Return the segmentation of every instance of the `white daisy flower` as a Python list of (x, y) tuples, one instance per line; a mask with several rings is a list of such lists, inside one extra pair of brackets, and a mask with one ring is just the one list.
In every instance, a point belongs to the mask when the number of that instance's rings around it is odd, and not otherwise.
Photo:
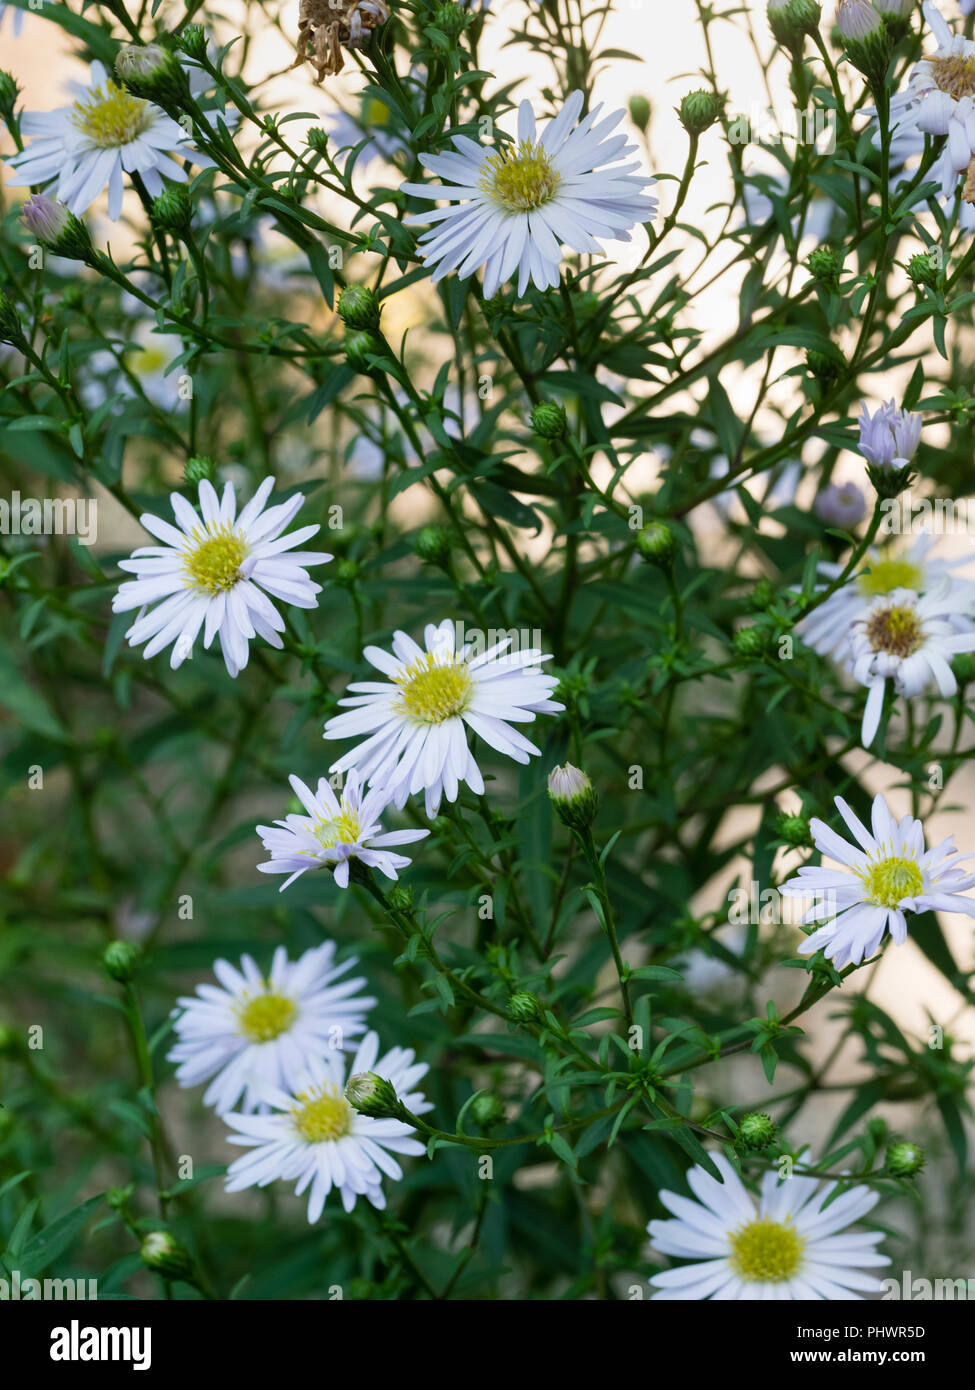
[[(854, 678), (869, 690), (862, 721), (861, 737), (864, 748), (869, 748), (877, 732), (884, 703), (885, 682), (892, 679), (896, 694), (909, 698), (922, 694), (933, 682), (944, 699), (957, 693), (957, 682), (949, 664), (957, 653), (975, 650), (975, 624), (970, 621), (971, 604), (967, 594), (950, 594), (950, 581), (945, 580), (939, 588), (922, 598), (909, 589), (898, 588), (873, 600), (852, 625), (848, 650), (843, 659)], [(951, 616), (964, 622), (964, 629), (959, 632), (950, 620)]]
[[(970, 563), (969, 556), (948, 560), (929, 555), (934, 537), (922, 534), (901, 550), (890, 546), (870, 551), (858, 571), (822, 604), (796, 625), (796, 631), (804, 643), (823, 656), (835, 656), (848, 650), (852, 626), (877, 597), (890, 595), (897, 588), (906, 588), (923, 595), (942, 588), (945, 580), (949, 580), (951, 597), (965, 596), (969, 607), (958, 619), (951, 618), (952, 626), (958, 630), (965, 628), (967, 615), (975, 616), (975, 583), (955, 575), (956, 568)], [(845, 564), (825, 562), (818, 565), (818, 573), (829, 585), (845, 570)]]
[(462, 135), (452, 136), (453, 152), (419, 157), (425, 168), (445, 181), (439, 185), (404, 183), (403, 192), (420, 198), (452, 200), (451, 206), (405, 219), (407, 223), (440, 223), (418, 239), (423, 261), (434, 269), (434, 283), (454, 270), (462, 280), (484, 266), (484, 295), (489, 298), (518, 270), (518, 295), (524, 294), (530, 280), (540, 289), (558, 286), (563, 244), (580, 253), (602, 253), (597, 238), (629, 241), (629, 229), (654, 217), (657, 201), (640, 191), (656, 181), (636, 172), (640, 161), (618, 164), (637, 149), (624, 134), (609, 135), (625, 114), (621, 110), (597, 123), (600, 105), (573, 127), (582, 109), (583, 93), (573, 91), (561, 111), (538, 136), (531, 104), (526, 100), (519, 106), (517, 143), (493, 150)]
[(275, 480), (268, 476), (237, 517), (234, 483), (226, 483), (221, 499), (206, 479), (199, 484), (199, 514), (181, 494), (172, 493), (170, 501), (178, 527), (147, 512), (140, 519), (143, 526), (164, 544), (140, 548), (118, 566), (138, 577), (121, 585), (112, 603), (114, 613), (140, 609), (139, 617), (125, 635), (133, 647), (149, 640), (143, 654), (147, 660), (172, 644), (171, 667), (176, 670), (187, 657), (202, 626), (206, 650), (218, 634), (227, 671), (234, 677), (247, 665), (250, 639), (259, 635), (277, 649), (284, 645), (278, 635), (286, 625), (268, 595), (300, 608), (315, 608), (320, 587), (305, 572), (306, 567), (327, 563), (333, 556), (323, 552), (289, 551), (318, 532), (319, 525), (305, 526), (287, 536), (282, 534), (303, 505), (303, 496), (297, 493), (284, 502), (264, 510)]
[(803, 921), (828, 921), (800, 944), (799, 954), (808, 955), (822, 949), (838, 970), (874, 955), (888, 929), (896, 945), (903, 944), (907, 935), (906, 913), (932, 910), (964, 913), (975, 918), (975, 901), (959, 895), (975, 884), (975, 876), (958, 867), (964, 857), (957, 854), (952, 836), (926, 851), (922, 822), (907, 814), (897, 822), (879, 794), (872, 803), (871, 834), (841, 796), (833, 800), (859, 847), (851, 845), (818, 819), (810, 821), (816, 850), (847, 867), (841, 870), (806, 865), (779, 890), (787, 896), (817, 899)]
[(687, 1180), (698, 1201), (664, 1190), (659, 1198), (676, 1219), (651, 1221), (647, 1227), (656, 1252), (695, 1261), (653, 1276), (654, 1300), (860, 1300), (863, 1294), (882, 1292), (883, 1283), (864, 1269), (889, 1265), (890, 1260), (875, 1249), (882, 1232), (848, 1233), (846, 1228), (861, 1220), (876, 1204), (880, 1195), (859, 1184), (824, 1205), (838, 1184), (796, 1175), (782, 1180), (772, 1170), (763, 1175), (759, 1200), (750, 1193), (723, 1154), (713, 1154), (712, 1159), (722, 1176), (720, 1183), (697, 1164), (688, 1171)]
[(391, 852), (394, 846), (415, 842), (430, 834), (426, 828), (384, 832), (379, 819), (390, 800), (389, 793), (379, 787), (362, 795), (358, 775), (353, 771), (349, 775), (339, 800), (326, 778), (320, 778), (315, 793), (295, 775), (289, 778), (292, 789), (308, 812), (308, 817), (293, 813), (271, 826), (259, 825), (257, 829), (264, 847), (271, 855), (271, 860), (256, 866), (263, 873), (289, 875), (278, 891), (282, 891), (307, 870), (329, 866), (333, 868), (336, 883), (344, 889), (349, 884), (350, 860), (357, 859), (393, 880), (398, 878), (398, 871), (411, 863), (408, 857)]
[[(960, 35), (954, 35), (937, 7), (930, 0), (926, 0), (922, 7), (926, 22), (938, 44), (937, 50), (917, 63), (912, 72), (907, 91), (893, 98), (890, 104), (891, 127), (898, 147), (909, 155), (920, 152), (924, 135), (944, 138), (943, 150), (926, 177), (941, 184), (941, 199), (953, 203), (961, 174), (967, 172), (975, 154), (975, 44)], [(975, 230), (975, 206), (962, 201), (958, 223), (967, 230)]]
[(403, 1172), (393, 1154), (418, 1155), (425, 1151), (409, 1125), (396, 1119), (381, 1119), (359, 1114), (343, 1096), (347, 1076), (373, 1071), (392, 1084), (401, 1103), (417, 1116), (433, 1108), (414, 1087), (430, 1068), (414, 1062), (414, 1051), (395, 1047), (378, 1061), (379, 1040), (375, 1032), (369, 1032), (362, 1041), (347, 1074), (343, 1057), (336, 1051), (310, 1059), (306, 1072), (294, 1088), (271, 1091), (267, 1097), (274, 1113), (265, 1115), (228, 1114), (223, 1118), (237, 1132), (229, 1136), (229, 1141), (252, 1150), (234, 1161), (227, 1170), (226, 1191), (235, 1192), (254, 1186), (264, 1187), (277, 1180), (296, 1181), (296, 1196), (309, 1191), (308, 1219), (311, 1224), (319, 1220), (328, 1194), (336, 1187), (346, 1211), (351, 1211), (361, 1195), (380, 1211), (387, 1205), (382, 1188), (383, 1175), (399, 1181)]
[(91, 63), (90, 83), (72, 104), (47, 112), (28, 112), (21, 117), (21, 131), (28, 141), (27, 149), (9, 159), (18, 173), (8, 181), (11, 186), (46, 185), (57, 179), (56, 195), (77, 217), (84, 213), (107, 186), (109, 218), (116, 221), (122, 213), (123, 172), (139, 175), (149, 195), (155, 197), (164, 190), (163, 176), (178, 182), (187, 182), (187, 174), (177, 157), (202, 167), (213, 167), (210, 158), (196, 150), (179, 124), (152, 103), (136, 96), (116, 84), (100, 61)]
[(399, 809), (408, 797), (425, 788), (427, 816), (436, 816), (443, 795), (456, 802), (459, 784), (464, 782), (478, 795), (484, 792), (483, 779), (466, 740), (468, 728), (494, 749), (525, 765), (541, 751), (507, 722), (533, 722), (537, 713), (561, 712), (565, 706), (548, 698), (559, 681), (541, 672), (540, 663), (551, 658), (534, 648), (503, 656), (512, 641), (508, 637), (475, 657), (469, 644), (457, 651), (453, 623), (446, 619), (437, 626), (429, 623), (424, 630), (425, 650), (401, 630), (394, 633), (393, 655), (373, 645), (364, 650), (364, 658), (391, 680), (350, 684), (351, 696), (338, 701), (351, 709), (329, 720), (323, 733), (326, 740), (368, 735), (362, 743), (331, 765), (332, 773), (356, 767), (364, 780), (383, 787)]
[(354, 957), (337, 964), (335, 943), (327, 941), (290, 962), (284, 947), (276, 948), (268, 977), (263, 977), (250, 954), (242, 957), (239, 970), (223, 959), (215, 961), (213, 969), (220, 987), (208, 983), (197, 986), (197, 996), (181, 997), (174, 1028), (179, 1040), (168, 1053), (168, 1060), (177, 1064), (176, 1079), (184, 1089), (214, 1078), (203, 1096), (203, 1103), (222, 1113), (229, 1110), (242, 1098), (245, 1113), (264, 1108), (265, 1091), (291, 1089), (305, 1072), (308, 1057), (352, 1046), (352, 1041), (365, 1031), (366, 1013), (377, 1001), (358, 993), (367, 982), (362, 977), (342, 978), (357, 963)]

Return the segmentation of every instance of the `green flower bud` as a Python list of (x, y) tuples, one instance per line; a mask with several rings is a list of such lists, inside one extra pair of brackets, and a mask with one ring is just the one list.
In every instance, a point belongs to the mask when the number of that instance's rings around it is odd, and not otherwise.
[(712, 92), (705, 89), (699, 89), (686, 94), (683, 98), (678, 109), (678, 116), (686, 132), (691, 135), (699, 135), (706, 131), (720, 116), (722, 111), (722, 103), (719, 97)]
[(499, 1096), (489, 1092), (482, 1092), (475, 1097), (471, 1104), (470, 1113), (474, 1121), (481, 1130), (486, 1133), (504, 1123), (506, 1116), (505, 1106)]
[(120, 983), (125, 983), (131, 980), (139, 965), (142, 953), (140, 948), (136, 943), (123, 940), (117, 940), (110, 943), (104, 950), (102, 959), (104, 967), (111, 978)]
[(204, 26), (197, 24), (189, 24), (182, 32), (178, 41), (181, 49), (189, 58), (199, 61), (206, 56), (207, 48), (207, 38)]
[(328, 136), (326, 131), (319, 127), (311, 127), (306, 134), (306, 145), (318, 154), (325, 155), (328, 145)]
[(750, 606), (756, 611), (765, 611), (775, 602), (775, 590), (768, 579), (762, 578), (756, 584), (749, 598)]
[(374, 291), (364, 285), (348, 285), (341, 291), (337, 303), (337, 312), (349, 328), (363, 330), (374, 330), (378, 328), (380, 319), (381, 305)]
[(216, 472), (216, 467), (213, 461), (207, 457), (196, 456), (189, 459), (184, 466), (184, 483), (190, 486), (196, 486), (204, 480), (213, 482)]
[(592, 823), (598, 811), (599, 799), (587, 774), (571, 764), (567, 763), (553, 769), (549, 775), (547, 784), (549, 797), (560, 819), (571, 829), (586, 830)]
[(372, 374), (376, 369), (367, 361), (370, 355), (378, 357), (383, 355), (382, 344), (375, 335), (367, 331), (349, 329), (346, 333), (345, 342), (346, 360), (353, 369), (364, 374)]
[(806, 257), (805, 263), (813, 277), (817, 282), (832, 290), (839, 289), (839, 279), (843, 265), (843, 258), (841, 254), (827, 246), (819, 246)]
[(337, 583), (345, 587), (349, 587), (355, 583), (361, 572), (361, 568), (356, 560), (349, 558), (344, 558), (337, 562), (334, 569), (334, 577)]
[(0, 342), (16, 346), (26, 342), (22, 329), (20, 316), (12, 299), (0, 288)]
[(636, 546), (643, 559), (663, 569), (669, 569), (673, 564), (679, 551), (679, 543), (677, 535), (667, 523), (660, 521), (647, 522), (636, 535)]
[(911, 26), (910, 22), (912, 13), (917, 7), (917, 0), (873, 0), (874, 6), (880, 14), (883, 21), (890, 33), (892, 41), (895, 45), (910, 32)]
[(144, 45), (128, 43), (122, 45), (115, 59), (115, 72), (120, 81), (136, 96), (165, 105), (180, 105), (189, 95), (188, 77), (175, 55), (169, 48), (157, 42)]
[(641, 133), (645, 133), (649, 125), (652, 112), (651, 104), (643, 94), (632, 95), (628, 102), (630, 119)]
[(835, 383), (839, 379), (840, 369), (834, 358), (827, 354), (811, 349), (806, 352), (806, 363), (825, 394)]
[(414, 903), (414, 895), (410, 886), (401, 882), (397, 882), (388, 893), (388, 901), (392, 909), (398, 912), (408, 912), (412, 910)]
[(25, 229), (44, 246), (56, 254), (68, 258), (87, 262), (93, 257), (93, 246), (87, 227), (63, 204), (46, 194), (33, 194), (23, 205), (20, 216)]
[(538, 436), (551, 442), (561, 439), (566, 432), (567, 420), (565, 409), (558, 401), (543, 401), (532, 409), (530, 419), (532, 428)]
[(772, 33), (777, 42), (795, 54), (801, 52), (806, 34), (811, 36), (819, 27), (822, 11), (819, 0), (770, 0), (767, 9), (768, 22)]
[(920, 252), (911, 257), (907, 266), (907, 272), (913, 283), (917, 286), (934, 287), (939, 281), (943, 268), (940, 255), (936, 256), (931, 252)]
[(542, 1008), (540, 1001), (534, 994), (527, 991), (521, 991), (511, 995), (508, 1001), (508, 1014), (514, 1020), (520, 1022), (529, 1022), (537, 1019), (541, 1016)]
[(975, 682), (975, 653), (963, 652), (956, 654), (951, 663), (951, 669), (959, 684), (963, 686)]
[(123, 1187), (112, 1187), (105, 1193), (105, 1200), (110, 1209), (123, 1213), (135, 1192), (135, 1184), (129, 1184)]
[(776, 1127), (767, 1113), (754, 1112), (745, 1115), (742, 1119), (739, 1126), (739, 1135), (742, 1143), (750, 1150), (759, 1151), (768, 1147), (773, 1141), (776, 1135)]
[(422, 527), (415, 537), (413, 546), (415, 554), (426, 563), (444, 566), (448, 563), (452, 548), (452, 540), (450, 532), (444, 527), (436, 525)]
[(909, 486), (915, 476), (914, 464), (908, 463), (899, 468), (881, 466), (869, 464), (867, 468), (867, 475), (879, 498), (889, 500), (897, 497)]
[(152, 202), (150, 212), (151, 221), (158, 230), (182, 237), (189, 231), (192, 214), (192, 203), (185, 185), (171, 184)]
[(888, 1146), (885, 1156), (885, 1169), (892, 1176), (902, 1178), (914, 1177), (922, 1170), (925, 1160), (924, 1151), (916, 1144), (906, 1141), (900, 1141)]
[(794, 848), (812, 846), (812, 839), (809, 819), (801, 814), (782, 814), (777, 820), (777, 830), (780, 838)]
[(345, 1089), (345, 1097), (348, 1102), (357, 1112), (375, 1118), (388, 1118), (400, 1116), (403, 1108), (399, 1101), (394, 1087), (390, 1081), (372, 1072), (363, 1072), (351, 1077)]
[(759, 657), (767, 650), (770, 640), (770, 634), (767, 628), (751, 625), (742, 628), (735, 632), (733, 640), (734, 649), (739, 655), (747, 657)]
[(893, 47), (893, 40), (889, 29), (870, 0), (840, 0), (836, 21), (848, 59), (866, 78), (872, 87), (883, 86)]
[(13, 76), (5, 70), (0, 70), (0, 115), (8, 125), (12, 122), (17, 99), (20, 89), (17, 82)]
[(441, 3), (435, 8), (433, 20), (434, 26), (451, 38), (456, 38), (466, 29), (473, 18), (472, 14), (456, 3)]
[(193, 1261), (185, 1245), (169, 1232), (164, 1230), (156, 1230), (146, 1235), (141, 1244), (140, 1251), (143, 1262), (147, 1267), (165, 1278), (189, 1280), (193, 1272)]

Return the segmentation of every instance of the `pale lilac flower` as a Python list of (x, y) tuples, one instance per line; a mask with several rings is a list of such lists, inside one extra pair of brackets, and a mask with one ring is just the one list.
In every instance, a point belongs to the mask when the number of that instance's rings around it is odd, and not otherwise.
[(831, 483), (818, 494), (813, 504), (816, 515), (827, 525), (839, 527), (850, 530), (861, 522), (866, 514), (866, 501), (863, 492), (851, 482), (840, 484)]
[(897, 409), (893, 400), (885, 403), (872, 415), (864, 402), (861, 407), (859, 450), (873, 466), (884, 468), (900, 468), (906, 466), (913, 458), (919, 444), (923, 421), (921, 414)]

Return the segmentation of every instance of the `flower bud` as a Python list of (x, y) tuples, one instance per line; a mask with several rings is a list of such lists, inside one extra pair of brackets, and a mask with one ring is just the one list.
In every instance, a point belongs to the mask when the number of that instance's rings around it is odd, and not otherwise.
[(204, 480), (213, 482), (216, 472), (216, 466), (210, 458), (202, 456), (195, 456), (188, 459), (184, 467), (184, 483), (190, 486), (196, 486)]
[(38, 193), (31, 195), (23, 205), (20, 216), (25, 229), (44, 246), (56, 254), (68, 258), (87, 262), (93, 257), (93, 246), (87, 227), (66, 206), (50, 196)]
[(328, 136), (326, 131), (320, 127), (311, 127), (306, 134), (306, 145), (318, 154), (325, 155), (328, 145)]
[(745, 1115), (742, 1119), (739, 1126), (739, 1133), (742, 1143), (750, 1150), (759, 1151), (769, 1146), (773, 1141), (776, 1135), (776, 1127), (767, 1113), (754, 1112)]
[(910, 22), (912, 13), (917, 7), (917, 0), (873, 0), (874, 6), (880, 15), (891, 36), (892, 40), (895, 44), (905, 37), (910, 30), (911, 26)]
[(959, 684), (963, 686), (970, 684), (975, 680), (975, 653), (963, 652), (955, 655), (951, 663), (951, 669)]
[(417, 534), (414, 540), (414, 553), (426, 563), (444, 566), (448, 563), (452, 548), (451, 533), (444, 527), (437, 525), (431, 525), (422, 528)]
[(20, 315), (12, 299), (0, 288), (0, 342), (7, 343), (14, 346), (18, 346), (26, 341), (22, 329)]
[(414, 903), (414, 897), (412, 889), (409, 885), (402, 883), (396, 883), (389, 892), (388, 901), (392, 909), (398, 912), (408, 912), (412, 910)]
[(628, 104), (630, 117), (633, 123), (641, 133), (645, 133), (650, 123), (652, 109), (649, 101), (642, 93), (631, 96)]
[(839, 378), (840, 371), (839, 366), (835, 359), (831, 356), (813, 349), (806, 351), (806, 363), (824, 393), (829, 391)]
[(359, 330), (375, 330), (379, 327), (381, 308), (380, 303), (374, 291), (364, 285), (357, 284), (345, 287), (338, 296), (337, 307), (338, 314), (349, 328)]
[(530, 1022), (540, 1018), (542, 1011), (542, 1006), (537, 996), (527, 991), (521, 991), (511, 995), (508, 1001), (508, 1014), (514, 1020), (520, 1022)]
[(921, 1170), (925, 1161), (924, 1151), (917, 1145), (906, 1140), (888, 1145), (885, 1156), (885, 1169), (891, 1176), (903, 1178), (916, 1176)]
[(203, 26), (199, 24), (188, 24), (179, 37), (179, 45), (182, 51), (191, 59), (199, 61), (206, 56), (207, 48), (207, 39), (206, 32)]
[(451, 38), (457, 38), (468, 26), (472, 21), (473, 15), (459, 4), (451, 3), (447, 2), (439, 4), (434, 11), (433, 22), (435, 27)]
[(146, 1235), (141, 1244), (140, 1251), (143, 1262), (148, 1268), (168, 1279), (189, 1279), (193, 1271), (193, 1261), (185, 1245), (169, 1232), (164, 1230), (156, 1230)]
[(770, 634), (768, 629), (753, 624), (742, 628), (735, 632), (733, 639), (733, 645), (735, 650), (739, 655), (751, 658), (760, 657), (767, 649), (770, 642)]
[(775, 602), (775, 590), (768, 579), (762, 578), (756, 584), (749, 597), (749, 604), (754, 611), (765, 611)]
[(182, 237), (189, 231), (192, 214), (192, 204), (189, 193), (184, 185), (172, 184), (166, 187), (162, 193), (153, 200), (150, 210), (150, 216), (152, 223), (158, 230)]
[(345, 1089), (345, 1098), (358, 1113), (375, 1118), (389, 1118), (398, 1116), (403, 1111), (394, 1087), (390, 1081), (372, 1072), (363, 1072), (351, 1077)]
[(470, 1113), (474, 1121), (482, 1131), (486, 1133), (504, 1123), (506, 1116), (505, 1106), (500, 1097), (490, 1092), (482, 1092), (475, 1097), (471, 1104)]
[(716, 94), (706, 89), (699, 89), (686, 94), (683, 98), (678, 109), (678, 115), (681, 123), (687, 133), (693, 136), (701, 135), (720, 117), (722, 110), (722, 102)]
[(883, 86), (893, 47), (893, 40), (889, 29), (870, 0), (840, 0), (836, 21), (849, 60), (866, 78), (872, 87)]
[(598, 810), (599, 800), (588, 774), (569, 763), (553, 768), (549, 775), (547, 784), (549, 797), (558, 816), (571, 829), (586, 830), (592, 823)]
[(784, 814), (778, 818), (777, 827), (779, 838), (794, 848), (799, 848), (809, 846), (813, 844), (809, 819), (801, 814)]
[(914, 254), (910, 259), (907, 266), (907, 272), (909, 277), (916, 286), (934, 287), (938, 282), (942, 272), (943, 266), (941, 257), (929, 251)]
[(12, 121), (17, 99), (20, 89), (16, 80), (7, 70), (0, 70), (0, 116), (9, 125)]
[(127, 43), (121, 46), (115, 60), (115, 72), (118, 78), (135, 96), (163, 104), (178, 105), (190, 94), (187, 76), (175, 55), (170, 49), (158, 43), (141, 44)]
[(827, 246), (819, 246), (806, 257), (805, 264), (816, 281), (825, 287), (834, 290), (839, 289), (839, 279), (843, 264), (843, 258), (840, 253)]
[(540, 437), (551, 442), (557, 441), (564, 436), (567, 426), (567, 419), (564, 407), (557, 401), (543, 401), (532, 409), (530, 419), (533, 430)]
[(113, 1187), (108, 1189), (105, 1194), (105, 1200), (110, 1209), (120, 1212), (125, 1211), (135, 1191), (135, 1184), (129, 1184), (123, 1187)]
[(643, 559), (663, 569), (669, 569), (673, 564), (679, 550), (679, 542), (676, 534), (667, 523), (661, 521), (647, 522), (636, 535), (636, 546)]
[(370, 356), (381, 357), (383, 352), (382, 344), (375, 335), (367, 331), (348, 329), (345, 336), (346, 359), (349, 366), (360, 373), (367, 374), (375, 372), (375, 368), (368, 360)]
[(108, 944), (103, 953), (102, 959), (104, 967), (111, 978), (120, 983), (126, 983), (131, 980), (137, 969), (142, 955), (140, 947), (136, 943), (123, 940), (117, 940)]
[(801, 52), (806, 35), (815, 32), (819, 26), (822, 14), (820, 0), (770, 0), (767, 9), (767, 17), (771, 31), (777, 42), (795, 54)]

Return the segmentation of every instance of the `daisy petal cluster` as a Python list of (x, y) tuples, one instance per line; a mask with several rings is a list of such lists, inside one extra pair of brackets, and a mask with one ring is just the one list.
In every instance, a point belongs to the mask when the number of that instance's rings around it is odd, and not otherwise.
[(321, 586), (311, 581), (305, 569), (331, 561), (330, 553), (293, 550), (320, 530), (316, 524), (283, 534), (302, 506), (303, 496), (297, 493), (275, 506), (265, 507), (276, 481), (268, 476), (238, 515), (234, 485), (228, 481), (220, 498), (207, 479), (199, 484), (199, 514), (179, 492), (170, 495), (176, 526), (149, 513), (141, 516), (141, 525), (163, 544), (140, 548), (120, 568), (138, 577), (121, 585), (113, 601), (113, 612), (141, 611), (126, 636), (133, 647), (145, 643), (146, 660), (172, 645), (171, 665), (175, 670), (189, 654), (202, 627), (206, 650), (218, 634), (226, 668), (233, 678), (248, 664), (249, 641), (257, 635), (279, 649), (285, 624), (271, 598), (302, 608), (314, 608)]
[(903, 944), (907, 935), (906, 914), (932, 910), (962, 913), (975, 917), (975, 901), (962, 895), (975, 884), (975, 876), (962, 869), (952, 836), (927, 851), (922, 823), (908, 814), (897, 822), (880, 794), (873, 800), (870, 831), (841, 797), (834, 798), (835, 805), (857, 844), (852, 845), (817, 818), (810, 823), (816, 850), (843, 865), (840, 870), (805, 865), (780, 889), (784, 895), (817, 899), (803, 921), (824, 923), (799, 946), (800, 954), (807, 955), (822, 949), (838, 970), (851, 963), (857, 965), (874, 954), (888, 931), (896, 944)]
[(696, 1201), (664, 1189), (659, 1198), (675, 1219), (650, 1221), (648, 1228), (652, 1246), (658, 1253), (693, 1261), (653, 1276), (654, 1300), (860, 1300), (864, 1294), (883, 1292), (883, 1282), (866, 1270), (891, 1263), (876, 1247), (883, 1235), (879, 1232), (851, 1233), (847, 1229), (868, 1214), (880, 1197), (863, 1185), (852, 1187), (827, 1204), (838, 1184), (798, 1175), (780, 1180), (774, 1172), (765, 1173), (757, 1201), (723, 1154), (711, 1156), (722, 1178), (718, 1181), (699, 1164), (688, 1170), (687, 1179)]
[(370, 645), (363, 654), (388, 680), (353, 683), (339, 704), (350, 708), (326, 722), (324, 738), (337, 739), (366, 735), (363, 741), (333, 764), (331, 773), (356, 768), (364, 781), (383, 788), (394, 805), (402, 809), (408, 797), (424, 789), (427, 815), (435, 816), (443, 798), (456, 802), (460, 783), (466, 783), (476, 795), (484, 792), (484, 782), (468, 743), (468, 731), (518, 763), (525, 764), (541, 750), (511, 725), (534, 721), (537, 714), (562, 711), (565, 706), (549, 698), (559, 681), (539, 668), (550, 657), (533, 648), (507, 654), (512, 641), (508, 637), (476, 656), (469, 644), (457, 650), (454, 623), (446, 621), (425, 627), (423, 649), (402, 630), (394, 634), (392, 653)]
[(861, 404), (859, 450), (875, 468), (898, 469), (910, 464), (919, 445), (923, 421), (920, 414), (897, 408), (892, 399), (871, 415), (865, 403)]
[(164, 178), (185, 183), (188, 177), (180, 158), (201, 167), (213, 167), (209, 157), (196, 150), (179, 124), (152, 103), (114, 83), (102, 62), (92, 62), (89, 82), (72, 104), (46, 112), (27, 112), (19, 122), (27, 147), (9, 160), (17, 175), (7, 181), (13, 186), (46, 185), (56, 180), (56, 196), (76, 217), (84, 213), (107, 186), (109, 218), (116, 220), (121, 216), (125, 173), (138, 176), (152, 198), (164, 191)]
[(200, 984), (194, 996), (180, 997), (174, 1029), (179, 1040), (170, 1051), (167, 1059), (177, 1065), (176, 1078), (182, 1087), (192, 1087), (213, 1078), (202, 1100), (223, 1114), (240, 1101), (245, 1114), (261, 1108), (265, 1091), (291, 1089), (307, 1067), (307, 1057), (350, 1046), (365, 1029), (366, 1013), (377, 1001), (359, 992), (366, 983), (362, 977), (345, 978), (356, 963), (355, 957), (336, 964), (336, 944), (327, 941), (291, 962), (284, 947), (276, 948), (267, 978), (262, 975), (251, 956), (244, 955), (238, 969), (222, 958), (213, 964), (217, 984)]
[(257, 830), (272, 859), (257, 866), (264, 873), (290, 875), (281, 886), (281, 891), (307, 870), (328, 866), (333, 868), (336, 883), (343, 888), (349, 885), (351, 859), (356, 859), (395, 881), (399, 871), (411, 862), (408, 857), (392, 852), (395, 846), (412, 843), (430, 834), (429, 830), (419, 829), (384, 832), (379, 819), (390, 800), (389, 794), (380, 788), (362, 794), (357, 773), (351, 771), (339, 799), (326, 778), (320, 779), (315, 793), (295, 775), (289, 779), (294, 792), (308, 813), (305, 817), (294, 812), (271, 826), (258, 825)]
[(279, 1181), (294, 1182), (296, 1195), (308, 1194), (308, 1219), (311, 1224), (320, 1219), (328, 1195), (336, 1188), (346, 1211), (352, 1211), (360, 1195), (381, 1211), (386, 1205), (382, 1177), (398, 1180), (403, 1174), (395, 1155), (418, 1155), (425, 1151), (409, 1124), (394, 1118), (379, 1118), (358, 1113), (347, 1100), (344, 1089), (349, 1076), (373, 1071), (391, 1084), (401, 1104), (414, 1115), (423, 1114), (433, 1108), (415, 1088), (429, 1067), (415, 1062), (413, 1050), (395, 1048), (379, 1058), (379, 1037), (372, 1031), (364, 1037), (348, 1070), (343, 1056), (336, 1050), (312, 1060), (295, 1086), (268, 1091), (266, 1098), (272, 1113), (258, 1115), (232, 1114), (224, 1117), (234, 1131), (229, 1141), (249, 1149), (227, 1169), (226, 1191), (234, 1192)]
[(581, 119), (583, 93), (573, 92), (557, 116), (539, 133), (531, 104), (526, 100), (519, 106), (517, 142), (493, 150), (462, 135), (452, 136), (453, 152), (419, 157), (426, 170), (444, 180), (441, 184), (405, 183), (402, 191), (418, 198), (449, 201), (446, 208), (405, 219), (409, 222), (437, 224), (418, 239), (423, 261), (434, 268), (434, 283), (453, 271), (463, 280), (484, 266), (484, 295), (490, 297), (517, 272), (519, 296), (524, 294), (530, 281), (540, 290), (558, 286), (564, 245), (579, 253), (601, 253), (598, 237), (626, 241), (631, 228), (654, 217), (657, 201), (641, 192), (655, 181), (638, 173), (639, 161), (620, 163), (636, 151), (624, 134), (610, 134), (625, 114), (621, 111), (599, 120), (600, 106)]

